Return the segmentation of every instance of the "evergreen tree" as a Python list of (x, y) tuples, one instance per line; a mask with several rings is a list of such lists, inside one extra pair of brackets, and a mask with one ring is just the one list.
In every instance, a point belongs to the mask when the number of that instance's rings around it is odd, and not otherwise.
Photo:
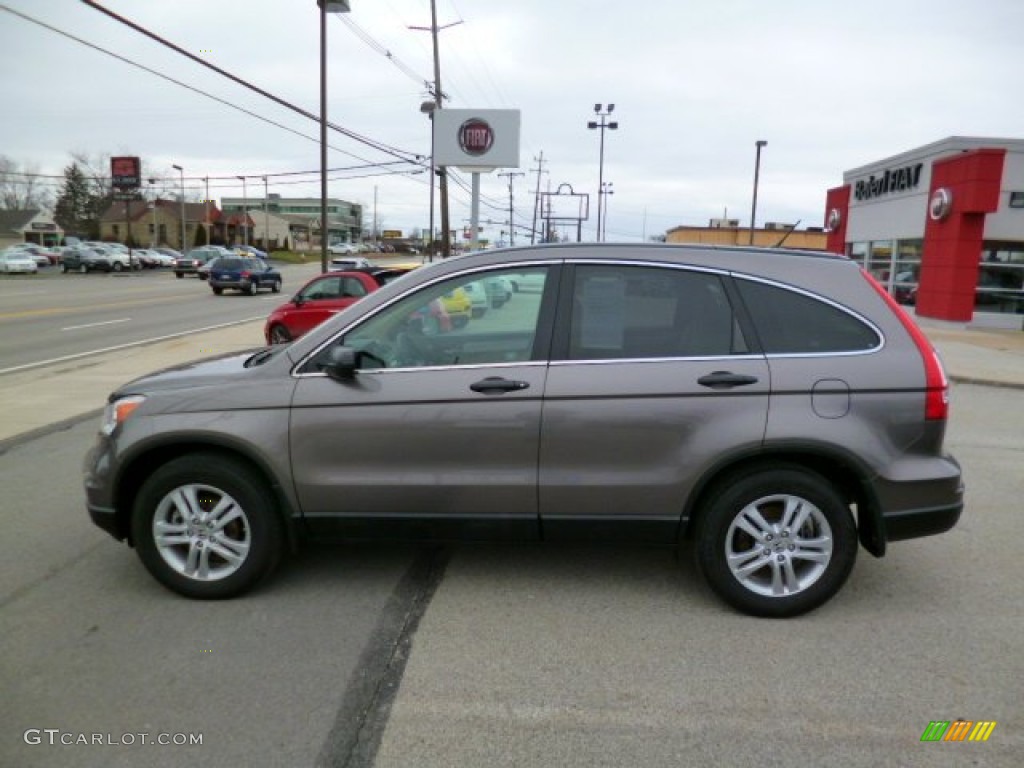
[(91, 236), (94, 230), (99, 228), (95, 212), (96, 204), (89, 183), (78, 164), (74, 162), (64, 170), (65, 180), (56, 202), (54, 218), (66, 233), (82, 236)]

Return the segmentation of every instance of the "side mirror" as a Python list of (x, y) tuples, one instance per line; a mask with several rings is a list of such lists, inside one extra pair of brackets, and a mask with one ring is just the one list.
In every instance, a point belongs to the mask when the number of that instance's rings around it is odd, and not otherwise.
[(332, 347), (328, 352), (326, 362), (321, 369), (331, 378), (340, 381), (349, 381), (353, 378), (358, 367), (359, 354), (354, 348), (340, 345)]
[(292, 297), (290, 301), (297, 307), (301, 307), (305, 303), (305, 299), (299, 294), (297, 294)]

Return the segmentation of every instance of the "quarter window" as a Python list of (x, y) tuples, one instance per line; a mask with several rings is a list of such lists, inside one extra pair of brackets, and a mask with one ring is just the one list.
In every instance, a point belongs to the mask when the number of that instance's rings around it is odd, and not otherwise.
[(777, 286), (742, 279), (737, 281), (739, 291), (752, 317), (756, 331), (767, 354), (809, 354), (859, 352), (877, 348), (881, 342), (878, 334), (862, 321), (848, 313), (815, 298)]
[(720, 277), (716, 274), (652, 267), (579, 265), (576, 269), (570, 330), (569, 358), (573, 360), (721, 356), (744, 353), (747, 349)]

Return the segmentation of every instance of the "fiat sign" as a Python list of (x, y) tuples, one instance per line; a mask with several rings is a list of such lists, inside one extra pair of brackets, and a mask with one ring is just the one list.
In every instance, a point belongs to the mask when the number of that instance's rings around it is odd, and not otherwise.
[(458, 133), (459, 145), (465, 154), (476, 156), (485, 154), (491, 147), (494, 141), (494, 133), (491, 127), (485, 120), (478, 118), (472, 118), (462, 124)]
[(437, 109), (433, 113), (433, 125), (435, 133), (435, 163), (439, 166), (454, 166), (470, 171), (485, 171), (497, 168), (519, 167), (519, 145), (520, 111), (514, 110)]

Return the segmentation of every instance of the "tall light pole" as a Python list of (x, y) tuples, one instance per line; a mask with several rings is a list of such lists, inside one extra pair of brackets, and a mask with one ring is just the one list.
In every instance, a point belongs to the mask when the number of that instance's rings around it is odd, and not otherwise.
[(154, 187), (156, 180), (155, 178), (149, 178), (148, 180), (150, 187), (154, 192), (154, 198), (151, 203), (152, 221), (152, 228), (150, 248), (154, 248), (159, 244), (157, 231), (157, 207), (158, 195), (156, 192)]
[(242, 221), (243, 235), (243, 245), (248, 246), (248, 232), (247, 223), (248, 219), (247, 210), (247, 193), (246, 178), (243, 176), (237, 176), (237, 178), (242, 181), (243, 187), (243, 217)]
[(264, 175), (262, 178), (264, 185), (264, 226), (265, 226), (263, 242), (263, 249), (269, 257), (270, 252), (269, 241), (269, 205), (268, 182), (268, 177)]
[(423, 101), (420, 107), (421, 113), (427, 114), (431, 122), (431, 144), (430, 169), (429, 220), (428, 261), (432, 262), (434, 258), (435, 244), (435, 167), (434, 163), (435, 145), (433, 122), (436, 105), (435, 101)]
[(176, 169), (180, 173), (181, 195), (181, 251), (183, 255), (186, 250), (186, 229), (185, 206), (185, 192), (183, 171), (183, 167), (172, 163), (172, 168)]
[(349, 0), (317, 0), (320, 11), (320, 159), (321, 191), (321, 271), (325, 274), (328, 270), (328, 244), (327, 177), (327, 39), (326, 27), (327, 13), (345, 13), (350, 12)]
[(767, 140), (758, 140), (755, 142), (756, 148), (755, 170), (753, 188), (753, 195), (751, 216), (749, 240), (749, 244), (753, 246), (754, 240), (754, 232), (756, 224), (756, 214), (760, 164), (761, 152), (762, 148), (767, 145)]
[(211, 240), (210, 204), (209, 187), (209, 176), (204, 177), (205, 187), (204, 210), (205, 245), (209, 247)]
[(613, 182), (604, 182), (601, 186), (601, 198), (599, 198), (599, 209), (603, 206), (603, 212), (601, 236), (601, 240), (606, 240), (606, 231), (608, 215), (608, 197), (614, 193), (613, 187)]
[(602, 230), (602, 215), (600, 202), (601, 198), (600, 193), (603, 183), (604, 146), (605, 130), (615, 130), (619, 127), (617, 121), (606, 122), (606, 118), (614, 111), (615, 104), (608, 104), (605, 111), (601, 103), (595, 103), (594, 109), (595, 114), (600, 117), (600, 122), (590, 120), (587, 125), (588, 129), (600, 129), (599, 179), (598, 214), (596, 233), (596, 240), (600, 241)]

